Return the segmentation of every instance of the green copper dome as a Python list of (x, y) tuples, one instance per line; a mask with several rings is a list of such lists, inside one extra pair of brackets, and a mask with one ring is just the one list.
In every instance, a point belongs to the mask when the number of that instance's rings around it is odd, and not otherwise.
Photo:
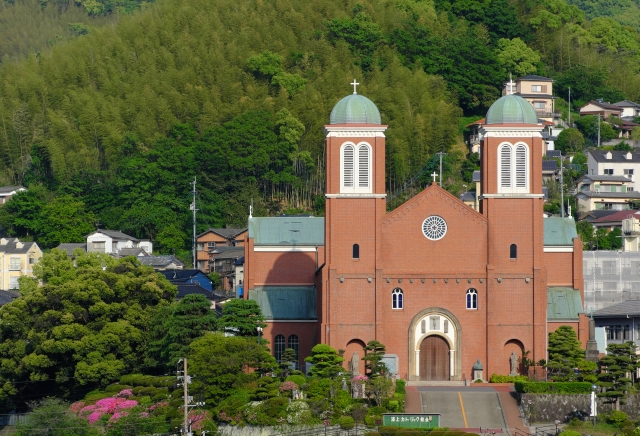
[(507, 95), (502, 97), (492, 104), (487, 113), (486, 118), (486, 124), (507, 124), (511, 123), (534, 124), (538, 124), (538, 117), (532, 105), (523, 98), (517, 95)]
[(334, 107), (330, 116), (330, 124), (381, 124), (381, 119), (379, 111), (374, 103), (366, 97), (354, 93), (340, 100)]

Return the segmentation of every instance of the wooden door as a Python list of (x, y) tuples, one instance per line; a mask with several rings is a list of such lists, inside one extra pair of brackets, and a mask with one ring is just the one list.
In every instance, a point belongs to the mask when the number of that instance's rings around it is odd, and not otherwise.
[(420, 345), (420, 380), (449, 380), (450, 375), (449, 352), (450, 348), (446, 340), (439, 336), (433, 335), (425, 338)]

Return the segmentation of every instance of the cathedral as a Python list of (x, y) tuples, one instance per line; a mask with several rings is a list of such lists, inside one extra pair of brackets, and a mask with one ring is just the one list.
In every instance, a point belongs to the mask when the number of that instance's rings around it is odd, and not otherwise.
[(588, 322), (583, 312), (582, 246), (572, 218), (544, 217), (542, 184), (543, 126), (531, 104), (518, 95), (504, 95), (491, 106), (481, 127), (479, 213), (434, 183), (390, 213), (386, 209), (385, 172), (385, 126), (374, 102), (355, 92), (336, 103), (326, 127), (326, 206), (324, 218), (308, 216), (250, 217), (245, 242), (244, 297), (258, 302), (268, 323), (263, 334), (277, 360), (287, 347), (295, 349), (301, 370), (313, 346), (322, 342), (344, 353), (345, 368), (363, 373), (364, 346), (373, 339), (386, 345), (385, 361), (389, 371), (406, 380), (469, 380), (480, 367), (486, 380), (492, 374), (524, 373), (523, 356), (536, 361), (547, 358), (547, 335), (561, 325), (572, 325), (583, 345), (587, 339)]

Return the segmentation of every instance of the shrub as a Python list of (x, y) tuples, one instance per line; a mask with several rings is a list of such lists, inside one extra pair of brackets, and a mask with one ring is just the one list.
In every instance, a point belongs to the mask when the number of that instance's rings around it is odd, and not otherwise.
[(125, 389), (131, 389), (132, 387), (133, 386), (118, 384), (113, 384), (108, 386), (103, 390), (106, 392), (119, 392)]
[(473, 382), (476, 383), (483, 383), (483, 380), (481, 379), (477, 379)]
[(395, 392), (398, 393), (402, 394), (406, 394), (406, 381), (401, 379), (397, 379), (396, 381)]
[(612, 410), (609, 415), (607, 421), (613, 424), (618, 425), (619, 425), (628, 419), (628, 415), (625, 413), (621, 411), (616, 410)]
[(588, 382), (538, 382), (516, 381), (515, 384), (515, 390), (520, 393), (552, 394), (590, 394), (592, 384)]
[(373, 427), (382, 423), (382, 415), (369, 414), (365, 416), (364, 421), (365, 425), (369, 427)]
[(559, 436), (582, 436), (580, 432), (572, 430), (567, 430), (560, 433)]
[(271, 418), (275, 418), (279, 416), (285, 409), (288, 403), (287, 399), (283, 397), (273, 397), (263, 402), (260, 407), (261, 411)]
[(357, 422), (361, 423), (365, 420), (364, 419), (367, 414), (367, 409), (365, 405), (361, 403), (356, 403), (352, 408), (351, 415), (354, 419)]
[(379, 433), (383, 436), (395, 436), (395, 434), (399, 431), (399, 427), (384, 426), (380, 426), (378, 429)]
[(389, 411), (394, 412), (399, 412), (400, 410), (400, 406), (398, 401), (396, 400), (390, 400), (387, 407)]
[(286, 409), (287, 415), (286, 419), (288, 424), (293, 425), (297, 425), (307, 423), (311, 417), (311, 413), (309, 407), (307, 403), (303, 401), (293, 401), (288, 405)]
[(349, 413), (351, 408), (352, 403), (352, 399), (350, 393), (341, 389), (336, 395), (333, 400), (334, 408), (337, 413), (342, 414)]
[(299, 388), (303, 387), (301, 386), (306, 383), (306, 379), (304, 376), (298, 375), (289, 375), (285, 380), (285, 381), (289, 381), (295, 383)]
[(514, 383), (517, 381), (526, 381), (529, 379), (525, 376), (520, 376), (522, 375), (514, 376), (509, 376), (494, 374), (492, 374), (490, 378), (490, 383)]
[(354, 419), (350, 416), (342, 416), (338, 419), (338, 423), (341, 429), (346, 430), (350, 430), (354, 428), (355, 424), (355, 423)]

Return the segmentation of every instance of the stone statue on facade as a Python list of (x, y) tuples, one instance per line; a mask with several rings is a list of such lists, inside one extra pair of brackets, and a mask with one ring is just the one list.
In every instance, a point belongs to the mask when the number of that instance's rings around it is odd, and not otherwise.
[(513, 376), (518, 375), (517, 370), (518, 358), (515, 352), (512, 352), (510, 359), (510, 366), (511, 370), (510, 375)]

